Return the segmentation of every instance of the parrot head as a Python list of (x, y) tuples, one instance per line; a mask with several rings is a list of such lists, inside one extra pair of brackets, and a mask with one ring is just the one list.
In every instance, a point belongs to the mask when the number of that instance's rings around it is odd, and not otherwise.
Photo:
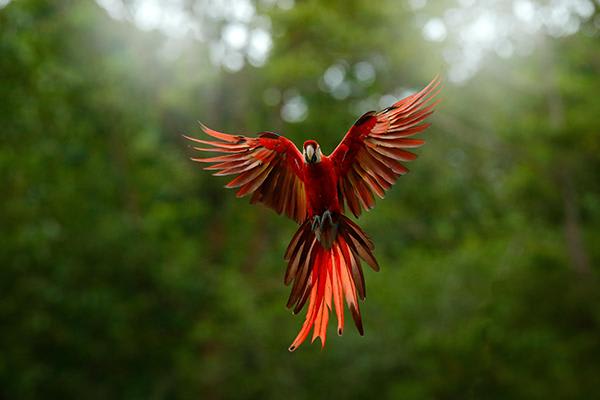
[(321, 162), (322, 154), (319, 144), (313, 140), (308, 140), (304, 142), (303, 150), (303, 154), (306, 164), (312, 164)]

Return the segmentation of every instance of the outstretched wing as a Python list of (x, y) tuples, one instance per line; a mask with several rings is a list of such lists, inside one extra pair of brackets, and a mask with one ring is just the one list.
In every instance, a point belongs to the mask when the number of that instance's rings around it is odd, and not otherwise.
[[(293, 143), (289, 139), (271, 132), (260, 132), (257, 137), (248, 137), (217, 132), (201, 124), (203, 132), (218, 140), (205, 140), (183, 136), (193, 142), (193, 148), (198, 151), (219, 153), (217, 156), (205, 158), (192, 158), (193, 161), (213, 164), (203, 168), (207, 170), (215, 170), (214, 176), (238, 175), (225, 186), (229, 188), (239, 188), (235, 196), (240, 197), (252, 194), (251, 203), (261, 202), (274, 210), (279, 214), (283, 213), (301, 224), (306, 219), (307, 207), (301, 166), (302, 162), (302, 155)], [(204, 147), (197, 147), (198, 143)]]
[(358, 217), (363, 210), (369, 210), (375, 206), (374, 194), (383, 199), (385, 193), (395, 182), (399, 176), (409, 171), (401, 162), (414, 160), (417, 156), (405, 149), (420, 147), (425, 140), (410, 138), (410, 137), (425, 130), (431, 124), (422, 122), (433, 113), (433, 108), (439, 101), (432, 101), (439, 92), (440, 79), (436, 77), (422, 90), (397, 102), (391, 106), (379, 112), (370, 111), (361, 116), (349, 130), (342, 141), (334, 151), (331, 156), (338, 170), (338, 189), (340, 200), (345, 202), (353, 214)]

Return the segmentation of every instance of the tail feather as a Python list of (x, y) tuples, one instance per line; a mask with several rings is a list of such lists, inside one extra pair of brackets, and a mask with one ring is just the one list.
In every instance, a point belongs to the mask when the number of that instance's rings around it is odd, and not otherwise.
[[(347, 305), (350, 310), (357, 329), (362, 336), (364, 333), (358, 300), (356, 290), (356, 284), (350, 272), (351, 266), (344, 257), (337, 257), (341, 279), (343, 291)], [(351, 263), (356, 263), (361, 270), (360, 262), (354, 253), (350, 253), (352, 259)], [(346, 241), (342, 241), (346, 246), (339, 246), (343, 248), (347, 246)]]
[(363, 272), (356, 251), (353, 251), (347, 243), (345, 239), (342, 236), (339, 240), (341, 241), (340, 248), (342, 253), (341, 255), (346, 264), (351, 271), (352, 277), (355, 285), (357, 289), (359, 298), (362, 300), (364, 300), (366, 296), (366, 290)]
[(331, 282), (333, 295), (334, 305), (338, 323), (337, 327), (337, 331), (338, 335), (343, 335), (344, 319), (343, 296), (344, 290), (342, 285), (342, 281), (340, 267), (340, 260), (341, 256), (338, 252), (337, 256), (332, 260), (331, 277)]
[(325, 344), (327, 327), (331, 310), (335, 312), (337, 319), (337, 331), (340, 336), (344, 328), (344, 313), (343, 302), (347, 304), (359, 333), (364, 334), (358, 299), (364, 299), (366, 294), (364, 278), (360, 259), (366, 262), (375, 270), (380, 269), (372, 253), (373, 243), (362, 230), (345, 216), (340, 215), (339, 225), (337, 235), (330, 248), (323, 247), (312, 232), (310, 223), (302, 224), (289, 245), (285, 257), (288, 263), (285, 280), (286, 284), (294, 282), (287, 306), (293, 309), (294, 313), (300, 312), (307, 300), (309, 304), (305, 320), (301, 329), (289, 349), (293, 351), (305, 341), (312, 328), (313, 330), (312, 342), (319, 337), (323, 347)]
[(294, 279), (294, 283), (286, 307), (291, 308), (294, 304), (298, 304), (303, 298), (306, 291), (310, 288), (306, 285), (312, 285), (312, 270), (319, 252), (320, 246), (314, 238), (313, 238), (310, 243), (306, 243), (303, 247), (300, 257), (300, 265), (301, 269)]

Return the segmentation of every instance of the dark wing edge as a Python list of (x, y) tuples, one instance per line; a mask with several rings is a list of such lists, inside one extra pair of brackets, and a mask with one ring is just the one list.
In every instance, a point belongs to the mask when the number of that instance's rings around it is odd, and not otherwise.
[(338, 192), (341, 204), (345, 203), (356, 218), (365, 210), (368, 211), (375, 206), (375, 196), (383, 199), (387, 190), (395, 183), (399, 176), (406, 174), (408, 170), (402, 163), (414, 160), (417, 155), (405, 149), (421, 147), (426, 141), (410, 137), (427, 129), (431, 124), (423, 122), (434, 112), (434, 107), (440, 102), (434, 98), (441, 92), (441, 80), (437, 75), (424, 89), (405, 98), (379, 112), (370, 111), (361, 116), (349, 130), (342, 141), (330, 155), (339, 171)]
[(294, 144), (289, 139), (271, 132), (260, 132), (257, 137), (250, 137), (219, 132), (200, 124), (203, 132), (217, 140), (204, 140), (184, 135), (182, 136), (192, 142), (191, 147), (196, 151), (217, 153), (217, 156), (202, 158), (190, 158), (196, 162), (212, 164), (202, 169), (215, 171), (213, 176), (222, 176), (237, 175), (224, 187), (229, 188), (238, 188), (235, 196), (240, 197), (251, 195), (251, 203), (262, 203), (280, 214), (284, 214), (301, 224), (306, 218), (307, 212), (307, 205), (302, 174), (302, 155)]

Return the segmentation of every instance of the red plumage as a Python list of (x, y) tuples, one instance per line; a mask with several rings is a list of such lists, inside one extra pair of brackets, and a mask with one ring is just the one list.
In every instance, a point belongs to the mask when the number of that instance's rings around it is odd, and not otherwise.
[(324, 347), (330, 310), (335, 310), (338, 323), (337, 330), (341, 336), (344, 325), (343, 302), (347, 303), (359, 333), (364, 334), (358, 300), (365, 298), (366, 292), (361, 260), (378, 272), (379, 267), (373, 253), (374, 245), (360, 227), (344, 215), (346, 206), (357, 218), (364, 210), (369, 210), (375, 206), (375, 197), (382, 198), (398, 177), (408, 172), (403, 162), (415, 160), (416, 155), (407, 150), (421, 146), (425, 141), (411, 137), (430, 126), (423, 121), (431, 115), (437, 102), (433, 99), (439, 92), (440, 81), (436, 77), (427, 87), (379, 112), (370, 111), (359, 118), (330, 156), (323, 155), (317, 142), (313, 140), (305, 141), (302, 154), (290, 140), (271, 132), (263, 132), (254, 137), (221, 133), (202, 125), (203, 132), (217, 140), (205, 140), (184, 136), (195, 144), (193, 148), (200, 151), (219, 153), (212, 157), (191, 159), (198, 162), (211, 164), (203, 169), (216, 171), (214, 176), (236, 175), (225, 187), (238, 189), (236, 194), (239, 198), (251, 194), (251, 203), (259, 202), (295, 220), (301, 225), (289, 244), (284, 257), (288, 264), (284, 279), (286, 285), (293, 284), (287, 306), (297, 314), (308, 301), (309, 305), (304, 324), (289, 350), (294, 351), (306, 338), (313, 327), (313, 341), (319, 336)]

